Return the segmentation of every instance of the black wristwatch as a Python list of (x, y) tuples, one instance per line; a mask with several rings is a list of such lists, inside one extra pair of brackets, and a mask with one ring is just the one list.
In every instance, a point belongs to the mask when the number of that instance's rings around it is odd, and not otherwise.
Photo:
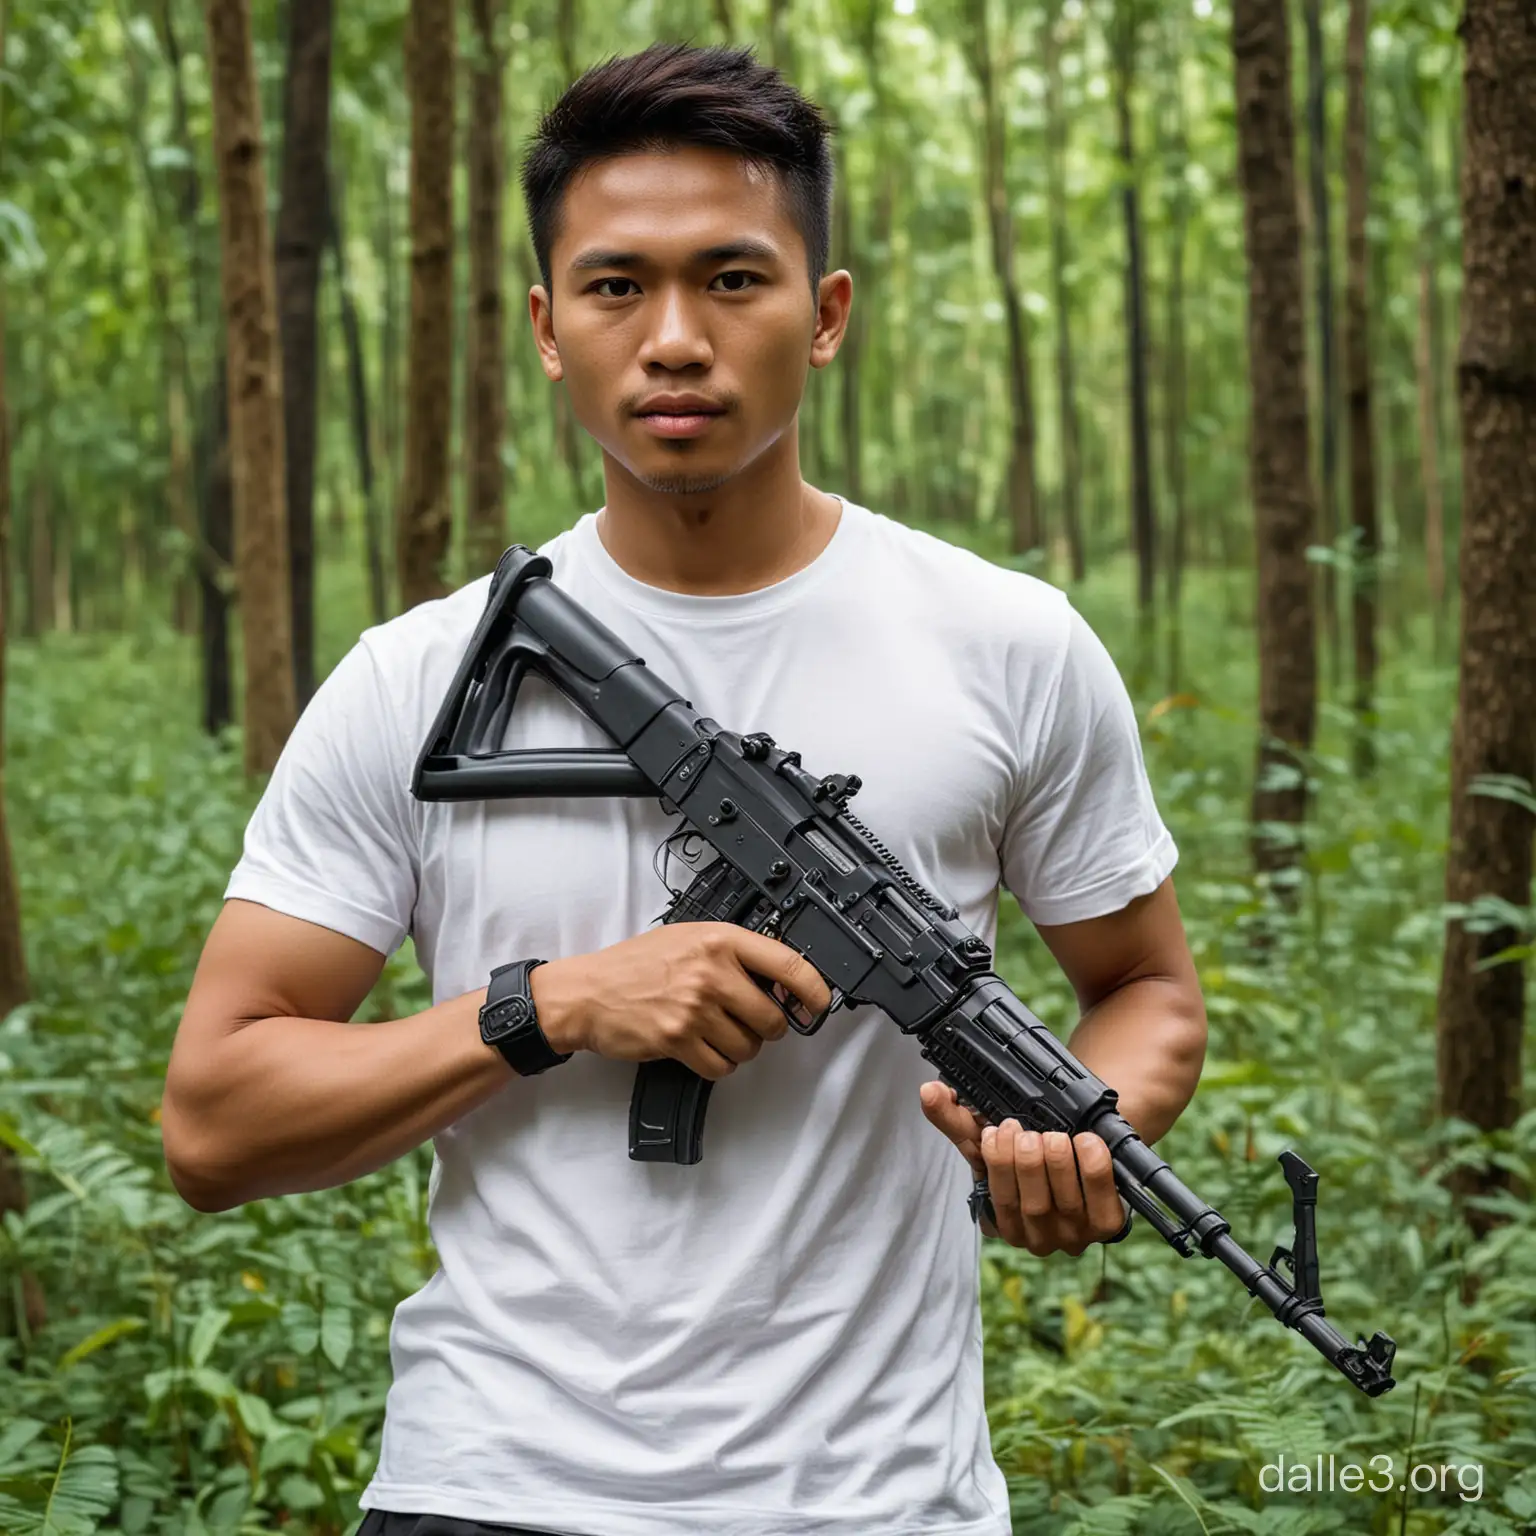
[(526, 959), (493, 969), (485, 1001), (479, 1013), (481, 1040), (497, 1049), (512, 1068), (522, 1077), (536, 1075), (555, 1065), (568, 1061), (573, 1053), (559, 1053), (550, 1044), (541, 1030), (529, 984), (529, 977), (533, 969), (547, 962), (541, 959)]

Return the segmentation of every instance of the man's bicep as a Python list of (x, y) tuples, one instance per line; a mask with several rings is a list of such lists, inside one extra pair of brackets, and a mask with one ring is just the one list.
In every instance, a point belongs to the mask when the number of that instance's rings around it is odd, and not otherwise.
[(274, 1016), (349, 1021), (377, 981), (386, 958), (381, 952), (343, 934), (246, 900), (227, 900), (205, 941), (168, 1064), (161, 1122), (167, 1158), (174, 1164), (185, 1164), (201, 1143), (211, 1117), (217, 1118), (229, 1060), (227, 1048), (233, 1036)]
[(1074, 988), (1081, 1011), (1085, 1012), (1110, 993), (1129, 982), (1152, 976), (1198, 987), (1198, 979), (1187, 941), (1172, 878), (1168, 876), (1151, 893), (1135, 898), (1119, 911), (1086, 920), (1055, 925), (1036, 924), (1038, 932)]
[(227, 900), (206, 940), (188, 999), (186, 1014), (214, 1020), (220, 1028), (233, 1029), (255, 1020), (279, 1016), (348, 1021), (358, 1009), (378, 979), (386, 958), (380, 951), (335, 930), (247, 900)]

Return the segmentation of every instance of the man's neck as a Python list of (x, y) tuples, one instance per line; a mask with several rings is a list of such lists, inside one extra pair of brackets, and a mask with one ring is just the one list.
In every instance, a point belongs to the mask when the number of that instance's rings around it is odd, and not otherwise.
[(788, 578), (815, 560), (834, 535), (843, 509), (837, 499), (805, 483), (800, 476), (797, 447), (791, 434), (788, 454), (771, 449), (740, 474), (714, 490), (689, 496), (655, 491), (638, 481), (621, 466), (605, 457), (606, 506), (597, 519), (597, 531), (607, 553), (627, 574), (652, 587), (696, 595), (734, 595), (757, 590)]

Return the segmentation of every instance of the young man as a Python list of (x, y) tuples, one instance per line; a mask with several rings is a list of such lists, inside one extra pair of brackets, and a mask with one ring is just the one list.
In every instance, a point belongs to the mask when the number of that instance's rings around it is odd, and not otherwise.
[[(419, 804), (408, 793), (413, 762), (486, 600), (489, 575), (364, 634), (305, 711), (264, 794), (198, 969), (170, 1066), (163, 1115), (166, 1157), (178, 1190), (200, 1210), (350, 1181), (433, 1137), (432, 1230), (442, 1267), (396, 1314), (382, 1458), (364, 1497), (366, 1536), (505, 1530), (619, 1536), (1000, 1536), (1009, 1530), (1007, 1486), (991, 1454), (983, 1400), (972, 1174), (988, 1173), (1000, 1237), (1041, 1255), (1115, 1237), (1124, 1222), (1103, 1142), (981, 1128), (930, 1076), (913, 1042), (872, 1009), (839, 1013), (814, 1037), (792, 1036), (750, 976), (771, 977), (813, 1010), (827, 1003), (825, 982), (787, 946), (724, 924), (650, 926), (666, 900), (650, 861), (674, 823), (639, 798)], [(590, 71), (547, 114), (525, 164), (524, 183), (542, 279), (529, 298), (542, 366), (604, 451), (607, 505), (545, 545), (556, 579), (706, 713), (739, 730), (767, 730), (818, 770), (858, 772), (861, 816), (990, 943), (1000, 879), (1017, 897), (1073, 983), (1085, 1014), (1070, 1042), (1149, 1143), (1166, 1132), (1193, 1092), (1204, 1050), (1204, 1013), (1169, 877), (1176, 853), (1152, 803), (1129, 699), (1106, 652), (1059, 592), (803, 483), (797, 459), (798, 411), (807, 374), (835, 357), (853, 301), (849, 274), (827, 270), (831, 167), (823, 118), (750, 54), (660, 46)], [(676, 1057), (715, 1081), (703, 1163), (690, 1167), (629, 1160), (626, 1116), (637, 1061)], [(347, 1022), (408, 932), (434, 985), (435, 1007), (366, 1028)], [(493, 968), (542, 959), (524, 978), (540, 1029), (511, 1066), (477, 1022)], [(567, 701), (530, 682), (504, 745), (606, 745)]]

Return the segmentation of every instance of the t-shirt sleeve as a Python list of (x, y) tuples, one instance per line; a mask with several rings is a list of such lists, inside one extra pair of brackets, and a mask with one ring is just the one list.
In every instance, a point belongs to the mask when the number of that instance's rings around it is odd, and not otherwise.
[(417, 894), (418, 862), (402, 743), (376, 659), (361, 640), (319, 686), (287, 741), (245, 832), (243, 853), (227, 885), (225, 897), (248, 900), (342, 933), (388, 956), (400, 946), (410, 927)]
[(1022, 710), (1021, 780), (1005, 824), (1001, 850), (1003, 881), (1033, 923), (1052, 925), (1080, 921), (1119, 911), (1131, 901), (1156, 889), (1174, 868), (1178, 851), (1157, 810), (1145, 767), (1134, 708), (1113, 659), (1086, 621), (1068, 604), (1067, 633), (1054, 686), (1038, 710)]

